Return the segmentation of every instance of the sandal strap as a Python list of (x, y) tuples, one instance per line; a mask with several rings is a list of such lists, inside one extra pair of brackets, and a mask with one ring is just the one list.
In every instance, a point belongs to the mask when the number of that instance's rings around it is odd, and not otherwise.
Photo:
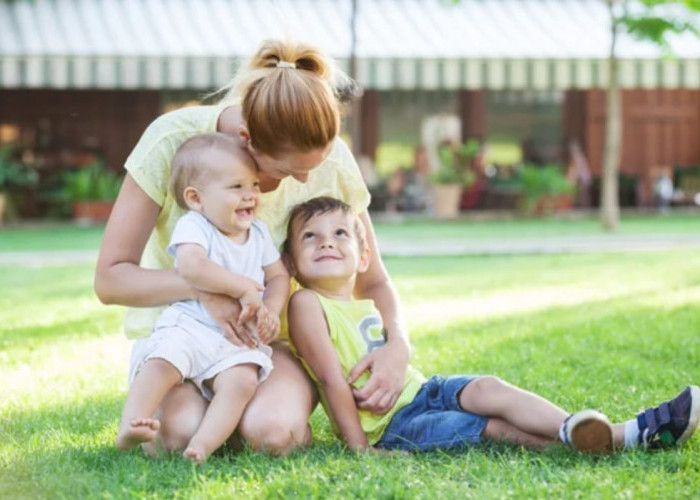
[(669, 402), (663, 402), (657, 407), (647, 409), (639, 415), (643, 414), (646, 421), (646, 427), (640, 437), (640, 441), (648, 445), (651, 440), (658, 438), (659, 431), (671, 424), (671, 410)]

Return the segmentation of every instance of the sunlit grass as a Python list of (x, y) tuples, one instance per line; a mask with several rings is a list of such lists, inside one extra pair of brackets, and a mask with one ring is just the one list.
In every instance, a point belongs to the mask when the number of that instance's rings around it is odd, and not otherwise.
[[(321, 411), (313, 415), (314, 446), (281, 460), (249, 452), (216, 456), (199, 470), (175, 456), (153, 461), (137, 451), (117, 452), (112, 445), (125, 392), (129, 344), (121, 333), (122, 308), (101, 306), (91, 292), (92, 270), (89, 266), (43, 268), (0, 267), (0, 383), (4, 388), (0, 410), (0, 498), (259, 498), (282, 497), (351, 498), (507, 498), (693, 498), (700, 489), (700, 437), (695, 437), (683, 449), (660, 453), (631, 453), (599, 458), (577, 456), (559, 448), (537, 453), (495, 446), (475, 448), (462, 453), (381, 456), (348, 454), (335, 440)], [(387, 264), (402, 297), (411, 329), (415, 365), (426, 373), (492, 373), (537, 392), (567, 408), (598, 407), (615, 420), (627, 419), (641, 408), (674, 394), (690, 381), (698, 382), (700, 304), (700, 258), (693, 250), (661, 253), (387, 259)]]

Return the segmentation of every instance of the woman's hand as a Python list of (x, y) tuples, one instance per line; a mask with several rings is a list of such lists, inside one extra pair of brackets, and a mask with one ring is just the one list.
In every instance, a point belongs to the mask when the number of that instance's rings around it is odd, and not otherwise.
[(404, 344), (397, 342), (392, 344), (388, 343), (372, 351), (353, 367), (348, 378), (350, 384), (356, 381), (364, 371), (370, 370), (370, 377), (366, 384), (359, 390), (353, 388), (353, 393), (358, 408), (368, 410), (375, 414), (385, 414), (394, 406), (403, 388), (409, 357), (407, 349), (403, 356), (398, 354), (402, 351), (399, 346)]
[(381, 315), (386, 333), (386, 344), (370, 352), (351, 371), (348, 381), (352, 384), (366, 369), (371, 372), (368, 382), (359, 390), (353, 391), (357, 406), (370, 411), (375, 414), (384, 414), (392, 408), (402, 391), (410, 355), (410, 349), (402, 315), (400, 310), (399, 299), (383, 264), (370, 218), (368, 212), (359, 215), (366, 230), (366, 241), (371, 253), (369, 269), (358, 276), (354, 294), (358, 298), (368, 298), (373, 300)]
[(227, 339), (237, 346), (244, 346), (255, 347), (255, 340), (246, 327), (237, 325), (241, 309), (239, 301), (228, 296), (219, 294), (214, 294), (202, 291), (197, 291), (197, 298), (215, 321), (222, 329)]

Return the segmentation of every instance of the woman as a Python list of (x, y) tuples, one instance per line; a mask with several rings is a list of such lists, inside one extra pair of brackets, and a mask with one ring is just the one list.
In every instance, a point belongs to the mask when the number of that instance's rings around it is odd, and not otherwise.
[[(284, 240), (287, 211), (295, 204), (317, 196), (335, 196), (352, 206), (366, 226), (373, 257), (369, 270), (358, 280), (355, 296), (374, 300), (382, 315), (388, 336), (387, 346), (374, 351), (354, 368), (353, 378), (368, 369), (372, 371), (370, 381), (355, 394), (359, 407), (383, 414), (392, 407), (401, 390), (410, 352), (397, 296), (377, 251), (375, 236), (367, 210), (369, 195), (351, 153), (339, 138), (339, 104), (334, 90), (338, 76), (330, 60), (311, 46), (267, 40), (237, 76), (218, 105), (186, 108), (162, 115), (149, 126), (125, 163), (127, 175), (106, 228), (96, 269), (95, 290), (102, 303), (131, 306), (124, 323), (127, 336), (136, 339), (147, 335), (163, 305), (192, 297), (201, 301), (223, 329), (245, 343), (253, 342), (246, 332), (235, 329), (240, 306), (235, 300), (190, 288), (174, 271), (166, 250), (175, 221), (182, 215), (167, 188), (171, 158), (180, 144), (195, 134), (217, 131), (236, 136), (258, 164), (263, 203), (259, 215), (268, 225), (277, 246)], [(312, 440), (308, 419), (318, 399), (313, 385), (291, 352), (285, 336), (272, 344), (274, 371), (258, 389), (240, 421), (239, 435), (254, 449), (282, 455)], [(161, 422), (159, 441), (168, 450), (182, 450), (199, 426), (207, 403), (192, 384), (185, 383), (174, 388), (164, 400), (156, 415)]]

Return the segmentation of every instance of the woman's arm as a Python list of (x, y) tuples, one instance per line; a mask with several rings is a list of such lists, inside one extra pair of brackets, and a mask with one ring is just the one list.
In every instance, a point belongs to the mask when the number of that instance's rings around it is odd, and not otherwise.
[(295, 346), (319, 382), (329, 407), (329, 417), (334, 421), (346, 445), (353, 450), (361, 450), (369, 446), (366, 436), (361, 426), (354, 399), (350, 386), (345, 379), (340, 362), (330, 338), (324, 314), (318, 299), (313, 293), (307, 290), (299, 290), (290, 299), (288, 313), (291, 338)]
[(349, 380), (352, 384), (366, 369), (371, 371), (370, 378), (363, 388), (354, 392), (358, 407), (369, 410), (376, 414), (386, 413), (393, 407), (403, 388), (405, 376), (409, 361), (410, 351), (408, 336), (400, 306), (398, 295), (382, 262), (372, 224), (368, 213), (364, 212), (359, 216), (366, 229), (367, 243), (371, 252), (371, 260), (368, 270), (358, 276), (355, 291), (355, 297), (372, 299), (380, 313), (387, 333), (387, 341), (385, 345), (371, 352), (353, 368)]
[(195, 290), (186, 283), (173, 269), (161, 270), (151, 270), (140, 267), (140, 260), (147, 241), (154, 227), (161, 208), (138, 186), (131, 176), (127, 174), (106, 227), (97, 262), (94, 286), (98, 297), (104, 304), (116, 304), (135, 307), (148, 307), (164, 305), (180, 300), (195, 298)]

